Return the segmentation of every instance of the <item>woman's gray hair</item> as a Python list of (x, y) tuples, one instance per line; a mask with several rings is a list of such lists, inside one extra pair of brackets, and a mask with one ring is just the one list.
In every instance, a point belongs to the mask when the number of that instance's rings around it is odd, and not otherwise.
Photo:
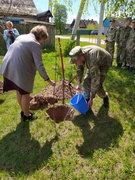
[(35, 26), (35, 27), (31, 29), (30, 33), (33, 33), (35, 36), (36, 40), (47, 39), (48, 38), (48, 34), (47, 29), (44, 25), (39, 25)]

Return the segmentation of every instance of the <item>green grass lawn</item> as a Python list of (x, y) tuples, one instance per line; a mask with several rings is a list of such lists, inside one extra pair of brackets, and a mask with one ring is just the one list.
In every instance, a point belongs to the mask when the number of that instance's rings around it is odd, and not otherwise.
[[(85, 115), (81, 115), (75, 111), (75, 115), (72, 121), (64, 121), (56, 125), (53, 120), (46, 118), (46, 109), (40, 109), (34, 112), (38, 116), (38, 120), (27, 123), (22, 123), (20, 120), (20, 110), (16, 100), (16, 96), (15, 92), (11, 92), (0, 95), (0, 99), (4, 100), (0, 105), (0, 179), (5, 180), (11, 179), (16, 180), (68, 180), (135, 180), (135, 74), (122, 69), (115, 69), (115, 62), (114, 62), (107, 75), (104, 85), (109, 94), (110, 100), (110, 107), (108, 111), (102, 108), (102, 100), (96, 96), (93, 106), (93, 113), (91, 112)], [(60, 59), (57, 52), (51, 53), (43, 53), (43, 63), (44, 63), (48, 73), (52, 79), (60, 80), (61, 76), (55, 76), (54, 68), (56, 61), (60, 66)], [(48, 85), (37, 73), (36, 75), (33, 95), (40, 92), (44, 87)], [(74, 66), (69, 64), (69, 58), (64, 57), (65, 71), (66, 78), (68, 81), (75, 72)], [(65, 40), (61, 40), (62, 48), (64, 47)], [(56, 49), (58, 49), (58, 45), (56, 41)], [(2, 80), (2, 76), (0, 76), (0, 80)]]
[[(81, 35), (81, 38), (88, 38), (97, 39), (98, 37), (98, 35)], [(104, 40), (105, 39), (105, 35), (101, 35), (101, 39)]]
[[(98, 37), (98, 35), (80, 35), (81, 38), (90, 38), (97, 39)], [(105, 39), (105, 35), (101, 35), (101, 39), (104, 40)], [(71, 34), (65, 34), (62, 36), (69, 36), (70, 38)]]

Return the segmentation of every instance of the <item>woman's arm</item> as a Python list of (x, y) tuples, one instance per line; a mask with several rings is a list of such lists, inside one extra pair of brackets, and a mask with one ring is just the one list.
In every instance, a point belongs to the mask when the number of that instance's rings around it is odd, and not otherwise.
[(33, 47), (32, 52), (36, 68), (38, 71), (41, 77), (46, 81), (52, 86), (55, 86), (55, 82), (50, 79), (42, 62), (42, 53), (40, 45), (37, 44), (33, 46), (34, 48)]
[(16, 39), (19, 35), (20, 35), (17, 29), (15, 27), (13, 30), (13, 34)]

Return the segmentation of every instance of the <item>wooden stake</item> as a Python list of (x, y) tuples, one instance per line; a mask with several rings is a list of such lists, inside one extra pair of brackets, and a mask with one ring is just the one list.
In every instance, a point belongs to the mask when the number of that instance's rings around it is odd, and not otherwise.
[(64, 67), (63, 58), (61, 45), (60, 40), (60, 38), (58, 38), (59, 48), (60, 52), (60, 56), (62, 69), (62, 83), (63, 81), (62, 85), (63, 95), (62, 103), (64, 104), (64, 98), (65, 100), (64, 93), (64, 83), (65, 79), (64, 72)]

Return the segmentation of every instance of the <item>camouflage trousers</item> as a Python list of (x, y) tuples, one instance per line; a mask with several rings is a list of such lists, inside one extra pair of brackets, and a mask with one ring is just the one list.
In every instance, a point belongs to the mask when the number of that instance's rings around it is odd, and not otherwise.
[[(86, 100), (90, 99), (91, 85), (91, 77), (89, 71), (88, 73), (88, 69), (84, 78), (83, 87), (83, 93), (84, 97)], [(97, 95), (102, 98), (106, 97), (107, 92), (105, 91), (103, 87), (103, 83), (105, 79), (105, 78), (110, 66), (109, 66), (106, 71), (106, 73), (104, 70), (103, 74), (101, 71), (100, 82), (100, 83), (99, 87), (96, 92)]]
[(114, 51), (115, 43), (113, 42), (108, 42), (106, 45), (106, 49), (111, 55), (113, 60), (114, 56)]
[(135, 67), (135, 50), (133, 50), (127, 49), (126, 52), (126, 62), (127, 66), (134, 67)]
[(117, 47), (117, 52), (116, 61), (117, 65), (126, 61), (126, 54), (125, 47)]

